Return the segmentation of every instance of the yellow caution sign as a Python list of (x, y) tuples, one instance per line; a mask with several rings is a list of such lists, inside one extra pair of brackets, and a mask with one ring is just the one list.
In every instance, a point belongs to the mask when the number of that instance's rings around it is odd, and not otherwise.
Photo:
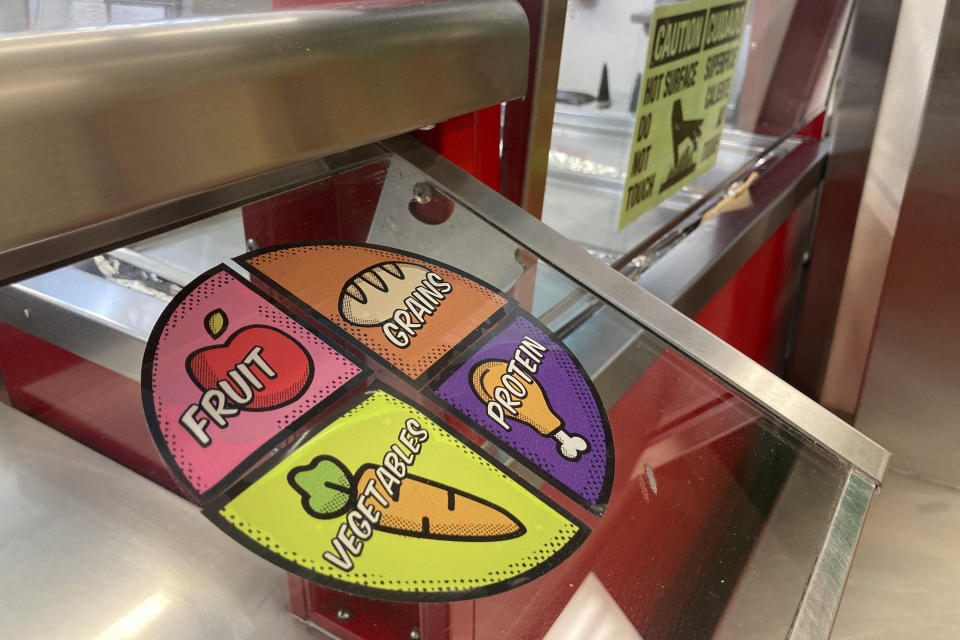
[(692, 0), (685, 2), (656, 7), (651, 25), (646, 67), (639, 99), (619, 222), (622, 228), (713, 166), (716, 161), (721, 134), (737, 65), (741, 41), (748, 16), (749, 0), (734, 2), (727, 0)]

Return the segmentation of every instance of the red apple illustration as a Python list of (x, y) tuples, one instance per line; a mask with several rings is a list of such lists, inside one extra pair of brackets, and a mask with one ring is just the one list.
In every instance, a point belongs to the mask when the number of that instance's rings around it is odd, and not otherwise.
[[(186, 366), (191, 379), (203, 390), (220, 389), (227, 394), (228, 402), (245, 410), (261, 411), (273, 409), (294, 401), (305, 391), (313, 377), (313, 363), (306, 350), (295, 340), (276, 328), (264, 325), (251, 325), (235, 331), (223, 344), (201, 348), (188, 356)], [(204, 322), (208, 334), (215, 340), (225, 332), (229, 320), (221, 309), (216, 309), (206, 316)]]

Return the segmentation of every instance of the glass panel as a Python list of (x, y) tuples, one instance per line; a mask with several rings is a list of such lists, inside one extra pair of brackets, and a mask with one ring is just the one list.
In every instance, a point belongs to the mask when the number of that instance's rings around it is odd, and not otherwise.
[[(582, 628), (584, 638), (601, 625), (611, 626), (618, 637), (675, 638), (737, 637), (757, 628), (781, 638), (793, 618), (850, 466), (804, 441), (766, 409), (756, 406), (628, 317), (594, 298), (589, 292), (495, 230), (464, 205), (433, 189), (427, 176), (399, 157), (385, 158), (314, 183), (99, 258), (141, 270), (143, 283), (156, 279), (175, 285), (250, 247), (292, 242), (347, 241), (381, 244), (442, 261), (488, 282), (552, 329), (576, 327), (555, 335), (579, 360), (608, 414), (616, 457), (612, 490), (605, 512), (588, 508), (533, 472), (515, 456), (444, 409), (429, 391), (395, 378), (396, 388), (471, 440), (592, 530), (581, 546), (547, 574), (503, 593), (469, 602), (423, 607), (420, 616), (449, 606), (449, 620), (461, 620), (470, 606), (469, 625), (478, 638), (541, 637)], [(33, 291), (32, 306), (10, 306), (0, 325), (0, 360), (12, 404), (43, 419), (164, 485), (176, 487), (156, 452), (140, 410), (140, 385), (127, 370), (137, 370), (146, 336), (124, 330), (123, 313), (133, 307), (156, 319), (169, 292), (129, 284), (138, 277), (116, 278), (95, 261), (54, 271), (54, 280), (32, 279), (0, 291), (5, 296)], [(304, 434), (338, 414), (336, 405), (322, 410), (278, 446), (281, 453), (302, 446)], [(120, 291), (116, 306), (90, 312), (97, 285)], [(50, 288), (79, 274), (92, 295), (71, 297)], [(81, 345), (70, 342), (70, 334), (103, 329), (109, 338)], [(22, 341), (41, 334), (57, 348), (37, 344), (30, 362), (22, 357)], [(112, 390), (110, 406), (91, 406), (87, 400), (107, 386)], [(72, 313), (68, 322), (48, 313), (51, 300)], [(315, 621), (334, 610), (306, 607), (304, 615)], [(387, 629), (390, 618), (373, 615), (371, 629)], [(320, 587), (310, 586), (311, 602), (324, 602)], [(574, 297), (575, 304), (556, 312), (556, 304)], [(29, 320), (53, 318), (43, 330)], [(384, 366), (370, 358), (362, 363), (377, 371)], [(139, 351), (122, 348), (125, 339), (139, 345)], [(99, 359), (106, 363), (90, 369), (84, 362)], [(388, 607), (394, 616), (410, 607)], [(221, 584), (217, 589), (240, 589), (241, 585)], [(320, 323), (308, 325), (324, 336)]]
[[(657, 233), (662, 227), (772, 149), (784, 135), (794, 131), (824, 110), (850, 2), (839, 0), (815, 6), (793, 0), (753, 0), (740, 51), (716, 165), (681, 190), (625, 227), (617, 228), (634, 127), (637, 97), (642, 87), (653, 8), (675, 2), (659, 1), (642, 3), (616, 1), (596, 3), (569, 2), (559, 74), (559, 95), (555, 111), (542, 220), (611, 262)], [(596, 100), (604, 66), (607, 70), (609, 101)], [(781, 158), (795, 146), (794, 141), (763, 160), (766, 167)]]
[[(609, 416), (616, 450), (616, 474), (609, 508), (600, 519), (591, 518), (547, 485), (540, 489), (578, 514), (595, 530), (580, 549), (554, 571), (524, 587), (476, 602), (477, 637), (538, 637), (555, 627), (568, 633), (574, 624), (587, 631), (622, 617), (644, 638), (710, 637), (728, 606), (737, 603), (725, 628), (746, 623), (736, 617), (741, 601), (751, 596), (750, 579), (766, 583), (771, 570), (786, 564), (792, 571), (778, 573), (778, 602), (750, 621), (779, 638), (790, 626), (850, 466), (803, 443), (775, 418), (743, 398), (630, 319), (602, 303), (561, 274), (501, 237), (492, 245), (479, 241), (450, 253), (445, 224), (468, 235), (485, 233), (484, 224), (458, 202), (448, 222), (432, 227), (417, 225), (417, 251), (475, 273), (479, 268), (492, 283), (511, 292), (524, 308), (543, 319), (559, 301), (579, 295), (578, 303), (546, 323), (552, 330), (564, 326), (570, 317), (591, 311), (563, 340), (593, 380)], [(391, 201), (404, 202), (420, 175), (396, 158), (391, 166), (406, 175), (406, 185), (397, 184)], [(491, 271), (493, 261), (503, 270), (499, 276)], [(516, 615), (498, 615), (506, 607)], [(757, 549), (776, 549), (759, 556)]]
[[(786, 428), (617, 311), (603, 306), (564, 340), (590, 374), (607, 408), (616, 446), (617, 470), (610, 506), (581, 550), (568, 562), (543, 579), (514, 592), (478, 601), (478, 617), (491, 637), (536, 637), (551, 628), (591, 630), (624, 616), (643, 638), (707, 638), (718, 628), (719, 638), (763, 630), (763, 637), (783, 637), (790, 626), (850, 467), (803, 444)], [(513, 608), (522, 601), (525, 613), (507, 622), (492, 614), (509, 599)], [(536, 279), (555, 287), (566, 279), (540, 263)], [(596, 301), (585, 294), (583, 305)]]

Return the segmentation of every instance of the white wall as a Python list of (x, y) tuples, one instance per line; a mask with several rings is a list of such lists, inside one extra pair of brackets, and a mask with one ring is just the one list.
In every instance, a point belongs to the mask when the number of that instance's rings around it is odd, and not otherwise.
[(595, 95), (599, 87), (603, 62), (607, 62), (610, 89), (614, 99), (614, 108), (626, 110), (637, 73), (643, 72), (648, 38), (644, 25), (631, 22), (631, 14), (652, 14), (654, 0), (568, 0), (567, 12), (560, 66), (558, 89), (582, 91)]

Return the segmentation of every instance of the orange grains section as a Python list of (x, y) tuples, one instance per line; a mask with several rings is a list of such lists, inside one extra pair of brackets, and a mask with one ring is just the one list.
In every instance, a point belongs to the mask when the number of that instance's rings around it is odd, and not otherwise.
[[(416, 379), (445, 354), (459, 344), (506, 303), (505, 299), (482, 285), (451, 270), (401, 254), (369, 247), (345, 245), (307, 245), (276, 250), (246, 259), (248, 268), (272, 281), (358, 340), (405, 374)], [(369, 290), (395, 302), (398, 310), (402, 310), (404, 297), (395, 295), (396, 288), (412, 289), (421, 284), (417, 279), (423, 273), (433, 273), (449, 286), (440, 300), (435, 300), (423, 317), (421, 326), (401, 337), (408, 343), (401, 347), (390, 341), (385, 324), (361, 325), (351, 313), (352, 322), (343, 316), (341, 300), (356, 282), (370, 281)], [(403, 270), (408, 276), (399, 279), (386, 277), (397, 269), (373, 268), (384, 263), (418, 266)], [(348, 306), (352, 306), (354, 298), (347, 295)], [(393, 292), (382, 287), (395, 287)]]

